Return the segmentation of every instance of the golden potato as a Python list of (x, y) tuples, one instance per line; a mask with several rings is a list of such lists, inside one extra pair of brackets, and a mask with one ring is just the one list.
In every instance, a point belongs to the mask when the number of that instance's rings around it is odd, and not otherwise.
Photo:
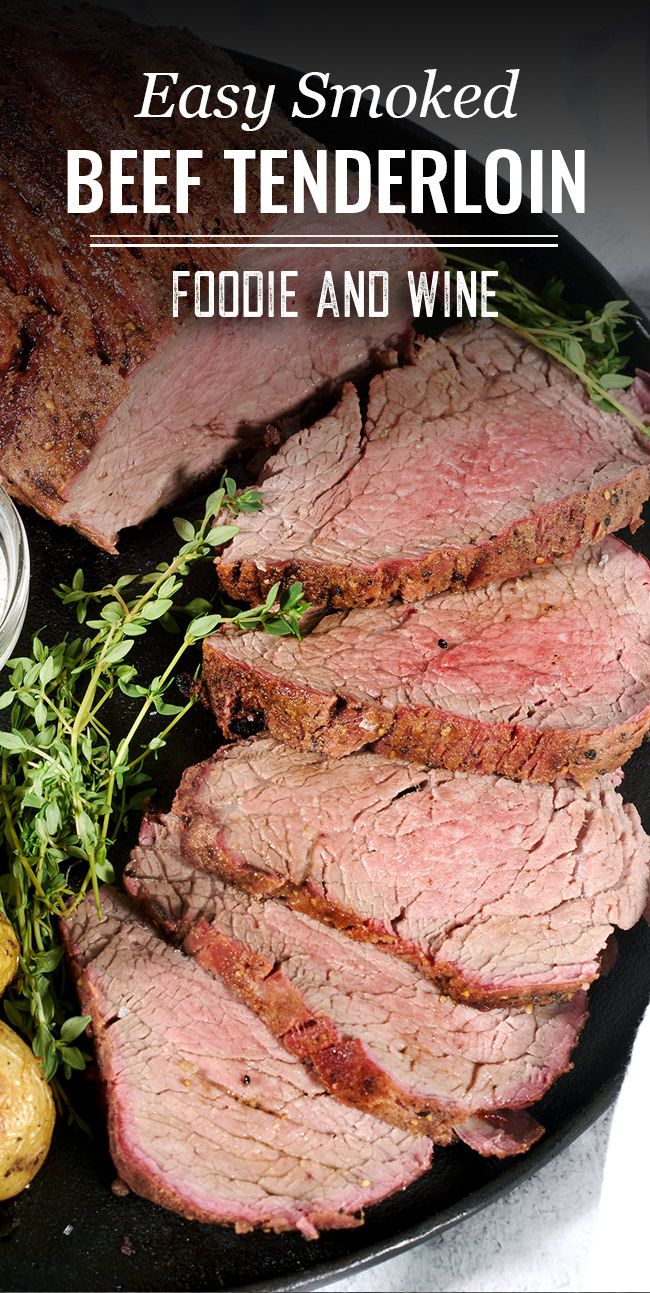
[(42, 1074), (39, 1063), (22, 1039), (5, 1024), (0, 1021), (0, 1200), (8, 1199), (19, 1193), (33, 1179), (46, 1157), (51, 1141), (55, 1119), (55, 1106), (50, 1089)]
[(0, 915), (0, 997), (14, 977), (18, 968), (19, 950), (19, 944), (11, 926), (4, 916)]

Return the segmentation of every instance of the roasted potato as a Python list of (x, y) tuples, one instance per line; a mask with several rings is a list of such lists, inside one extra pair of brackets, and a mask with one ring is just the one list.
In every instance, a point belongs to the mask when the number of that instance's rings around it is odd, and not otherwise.
[(48, 1153), (55, 1121), (55, 1106), (50, 1089), (44, 1078), (38, 1061), (28, 1047), (16, 1033), (4, 1023), (0, 1022), (0, 1200), (8, 1199), (21, 1192), (37, 1173)]
[(0, 997), (14, 977), (18, 968), (19, 950), (19, 945), (12, 928), (4, 916), (0, 915)]

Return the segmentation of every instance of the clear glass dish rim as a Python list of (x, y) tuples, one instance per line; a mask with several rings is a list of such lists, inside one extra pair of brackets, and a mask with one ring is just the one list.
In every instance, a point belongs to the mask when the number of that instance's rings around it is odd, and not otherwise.
[(12, 499), (5, 489), (0, 484), (0, 524), (10, 542), (7, 545), (7, 574), (8, 582), (6, 608), (0, 619), (0, 652), (7, 641), (13, 649), (13, 640), (22, 625), (27, 603), (30, 574), (30, 555), (27, 537), (22, 519)]

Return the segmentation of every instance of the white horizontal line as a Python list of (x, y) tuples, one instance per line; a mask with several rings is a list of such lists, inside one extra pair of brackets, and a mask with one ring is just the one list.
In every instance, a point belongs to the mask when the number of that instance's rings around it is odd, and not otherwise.
[[(93, 237), (121, 241), (126, 237), (130, 239), (142, 239), (161, 240), (182, 238), (188, 241), (200, 239), (221, 240), (236, 238), (238, 240), (267, 239), (296, 239), (337, 238), (356, 239), (360, 238), (379, 239), (386, 238), (386, 234), (361, 233), (341, 233), (330, 231), (320, 233), (252, 234), (158, 234), (136, 233), (121, 234), (101, 233)], [(470, 238), (482, 241), (488, 239), (499, 239), (505, 236), (500, 234), (444, 235), (417, 233), (411, 234), (390, 234), (390, 240), (412, 240), (420, 238), (427, 241), (451, 238)], [(557, 240), (558, 234), (522, 234), (514, 233), (506, 236), (513, 238), (529, 240), (536, 239)]]
[[(281, 249), (285, 250), (304, 249), (326, 249), (333, 248), (342, 249), (347, 246), (351, 249), (421, 249), (426, 245), (419, 242), (378, 243), (360, 242), (343, 243), (335, 242), (289, 243), (284, 242), (270, 243), (253, 243), (227, 242), (219, 245), (226, 249), (256, 250)], [(149, 242), (151, 243), (118, 241), (116, 242), (91, 242), (90, 249), (111, 250), (119, 250), (132, 248), (143, 249), (165, 249), (214, 248), (214, 243), (208, 242)], [(482, 249), (543, 248), (558, 249), (558, 243), (538, 242), (509, 242), (479, 243), (472, 241), (446, 241), (438, 240), (435, 246), (441, 249)]]

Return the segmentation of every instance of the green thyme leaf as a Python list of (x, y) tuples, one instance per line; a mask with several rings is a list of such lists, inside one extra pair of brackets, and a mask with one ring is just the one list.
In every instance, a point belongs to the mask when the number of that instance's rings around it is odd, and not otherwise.
[(566, 301), (564, 284), (558, 278), (552, 278), (538, 294), (514, 278), (507, 265), (501, 262), (494, 266), (486, 266), (451, 253), (448, 258), (456, 265), (480, 271), (497, 269), (499, 275), (494, 281), (495, 300), (500, 323), (550, 355), (570, 371), (581, 381), (593, 403), (599, 407), (620, 414), (645, 436), (650, 436), (650, 429), (627, 403), (618, 400), (612, 392), (624, 390), (632, 384), (633, 378), (624, 372), (629, 359), (621, 348), (629, 336), (634, 319), (627, 300), (611, 300), (597, 312)]
[[(112, 851), (130, 813), (141, 811), (154, 793), (144, 766), (167, 744), (170, 733), (195, 705), (196, 696), (179, 705), (170, 690), (185, 653), (194, 652), (200, 640), (222, 624), (231, 630), (253, 628), (299, 635), (301, 616), (307, 608), (298, 585), (284, 592), (278, 604), (278, 586), (261, 606), (240, 611), (223, 603), (195, 597), (183, 605), (176, 600), (195, 564), (213, 560), (214, 549), (236, 535), (237, 524), (213, 525), (215, 514), (226, 507), (234, 514), (255, 504), (254, 490), (239, 493), (229, 476), (207, 501), (203, 516), (196, 524), (177, 517), (173, 524), (183, 544), (171, 561), (159, 563), (154, 573), (121, 575), (114, 583), (98, 589), (88, 588), (82, 570), (76, 571), (71, 583), (55, 590), (63, 605), (69, 605), (88, 636), (66, 638), (50, 646), (41, 634), (33, 636), (31, 653), (8, 662), (9, 688), (0, 697), (10, 730), (0, 732), (0, 832), (5, 860), (0, 866), (0, 908), (12, 925), (20, 942), (20, 970), (0, 1006), (9, 1022), (29, 1039), (60, 1099), (64, 1099), (59, 1082), (85, 1066), (89, 1057), (74, 1044), (90, 1020), (77, 1014), (65, 978), (58, 921), (90, 890), (101, 910), (100, 884), (114, 880)], [(139, 675), (137, 649), (139, 638), (176, 622), (181, 615), (188, 617), (164, 669), (151, 681)], [(120, 693), (128, 699), (126, 732), (116, 740), (105, 720), (105, 704)], [(153, 720), (158, 726), (144, 741), (140, 730)]]
[(60, 1030), (60, 1038), (63, 1043), (68, 1044), (76, 1040), (91, 1022), (91, 1016), (87, 1015), (83, 1016), (73, 1016), (64, 1021)]
[(173, 521), (174, 527), (180, 538), (187, 542), (191, 542), (194, 538), (195, 533), (194, 528), (189, 521), (176, 517)]

